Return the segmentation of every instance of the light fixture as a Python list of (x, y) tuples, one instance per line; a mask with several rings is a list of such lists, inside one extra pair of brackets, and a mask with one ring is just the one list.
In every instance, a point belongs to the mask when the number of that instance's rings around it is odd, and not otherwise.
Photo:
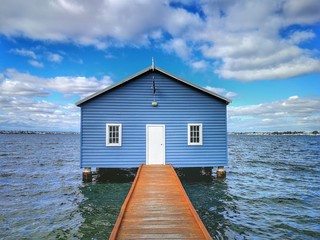
[(152, 88), (154, 99), (152, 103), (153, 108), (154, 107), (158, 106), (158, 103), (157, 103), (155, 98), (156, 92), (155, 79), (153, 75), (152, 84)]

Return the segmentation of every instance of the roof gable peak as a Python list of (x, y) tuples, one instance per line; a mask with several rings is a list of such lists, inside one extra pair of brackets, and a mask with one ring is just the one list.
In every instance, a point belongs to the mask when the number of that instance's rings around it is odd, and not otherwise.
[(226, 102), (226, 104), (232, 103), (231, 102), (231, 100), (218, 94), (208, 90), (190, 82), (175, 76), (170, 73), (169, 73), (162, 69), (155, 66), (154, 64), (154, 60), (152, 57), (152, 65), (133, 75), (119, 82), (112, 85), (93, 94), (76, 102), (76, 105), (80, 107), (82, 104), (108, 91), (136, 78), (137, 77), (150, 71), (157, 71), (174, 79), (192, 87), (198, 90), (220, 99)]

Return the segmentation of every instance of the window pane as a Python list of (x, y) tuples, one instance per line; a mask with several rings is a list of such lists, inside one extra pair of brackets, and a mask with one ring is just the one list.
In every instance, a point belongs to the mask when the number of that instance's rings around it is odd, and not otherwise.
[(119, 126), (115, 126), (115, 143), (119, 143)]
[(201, 139), (201, 125), (189, 125), (189, 139), (190, 137), (189, 142), (192, 143), (200, 143)]
[(120, 124), (107, 124), (106, 145), (115, 146), (121, 146), (122, 137), (121, 134), (122, 125)]
[(115, 137), (115, 142), (118, 143), (119, 143), (119, 132), (116, 132)]
[(192, 124), (190, 127), (190, 142), (193, 143), (194, 143), (194, 127)]
[(115, 144), (119, 143), (119, 126), (111, 126), (113, 125), (109, 126), (109, 143), (111, 144)]
[(113, 143), (112, 140), (112, 134), (113, 130), (112, 132), (112, 126), (109, 126), (109, 143)]

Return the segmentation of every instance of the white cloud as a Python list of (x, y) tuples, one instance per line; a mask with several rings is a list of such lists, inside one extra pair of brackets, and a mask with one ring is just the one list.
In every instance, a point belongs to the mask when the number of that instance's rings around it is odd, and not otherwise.
[(162, 45), (162, 48), (166, 50), (167, 52), (172, 53), (172, 52), (179, 56), (181, 58), (185, 60), (187, 60), (190, 56), (191, 51), (184, 40), (182, 39), (173, 39)]
[[(16, 15), (17, 1), (5, 0), (1, 2), (0, 15), (0, 32), (8, 37), (23, 36), (31, 39), (70, 42), (87, 46), (92, 45), (99, 49), (105, 49), (111, 47), (147, 47), (153, 44), (181, 58), (188, 65), (194, 69), (201, 70), (214, 65), (216, 73), (224, 78), (245, 81), (250, 81), (268, 79), (282, 79), (320, 71), (319, 53), (302, 45), (306, 41), (313, 41), (317, 37), (311, 27), (320, 22), (320, 5), (317, 0), (262, 0), (258, 1), (246, 0), (236, 0), (218, 1), (202, 0), (198, 2), (192, 1), (155, 1), (133, 0), (129, 2), (121, 0), (95, 1), (56, 0), (35, 2), (29, 1), (19, 1), (19, 9), (24, 9)], [(305, 30), (295, 31), (283, 37), (281, 33), (293, 26), (301, 26)], [(41, 63), (35, 59), (31, 52), (19, 52), (34, 59), (29, 63), (37, 67), (41, 67)], [(56, 55), (51, 61), (58, 62), (63, 60)], [(188, 11), (182, 5), (189, 5)], [(190, 11), (192, 5), (194, 11)], [(179, 2), (183, 4), (172, 4)]]
[(290, 36), (290, 42), (292, 42), (294, 44), (298, 44), (314, 38), (316, 37), (315, 33), (311, 31), (297, 31), (293, 32)]
[(199, 21), (199, 17), (183, 9), (174, 9), (169, 6), (168, 2), (158, 1), (144, 1), (138, 0), (129, 2), (117, 0), (86, 2), (88, 1), (76, 1), (58, 0), (35, 2), (19, 2), (19, 8), (24, 10), (15, 15), (17, 7), (17, 2), (10, 0), (3, 0), (0, 12), (0, 20), (3, 24), (0, 25), (0, 32), (8, 36), (25, 36), (34, 39), (60, 41), (69, 41), (85, 45), (94, 45), (100, 49), (108, 47), (110, 43), (121, 44), (148, 44), (149, 37), (152, 39), (161, 37), (162, 29), (170, 34), (175, 35), (181, 34), (192, 24)]
[[(59, 63), (63, 60), (63, 56), (60, 55), (60, 54), (49, 52), (39, 53), (40, 50), (44, 50), (39, 47), (32, 50), (24, 49), (25, 48), (19, 49), (12, 49), (8, 52), (18, 55), (31, 58), (28, 62), (31, 65), (35, 67), (41, 68), (44, 67), (44, 64), (39, 61), (39, 59), (43, 59), (45, 57), (48, 61), (52, 62)], [(35, 51), (33, 50), (37, 50), (37, 54)]]
[(1, 73), (0, 82), (0, 89), (1, 95), (6, 96), (31, 96), (46, 97), (50, 94), (49, 93), (42, 85), (43, 79), (24, 73), (20, 73), (18, 72), (14, 69), (7, 69), (2, 75)]
[[(305, 74), (312, 72), (320, 72), (320, 61), (315, 59), (305, 57), (301, 57), (276, 65), (264, 66), (260, 68), (253, 67), (252, 69), (245, 68), (244, 63), (239, 60), (233, 62), (232, 60), (223, 66), (216, 72), (220, 74), (225, 78), (230, 79), (239, 79), (242, 81), (249, 81), (269, 79), (282, 79), (289, 78)], [(233, 68), (229, 68), (230, 65), (237, 65), (238, 62), (241, 67), (242, 64), (242, 69)], [(244, 60), (244, 62), (249, 61), (248, 66), (256, 65), (253, 61), (251, 64), (249, 60)]]
[[(208, 19), (204, 29), (194, 34), (197, 41), (204, 40), (208, 42), (202, 45), (200, 49), (203, 55), (210, 59), (222, 59), (215, 72), (224, 78), (231, 79), (237, 79), (243, 81), (250, 81), (268, 79), (281, 79), (288, 78), (314, 72), (320, 72), (320, 62), (316, 51), (305, 49), (297, 45), (305, 41), (314, 39), (315, 35), (311, 30), (293, 32), (288, 39), (281, 37), (279, 33), (291, 24), (281, 12), (285, 11), (283, 5), (278, 1), (254, 1), (241, 0), (237, 1), (228, 1), (228, 4), (223, 4), (216, 2), (207, 2), (211, 11), (207, 11)], [(317, 23), (318, 20), (314, 19), (313, 24)], [(305, 24), (302, 21), (296, 24)], [(284, 1), (285, 4), (290, 1)], [(220, 16), (223, 11), (223, 17)]]
[(301, 130), (308, 131), (319, 130), (320, 114), (320, 98), (301, 98), (297, 96), (292, 96), (287, 99), (263, 104), (234, 107), (228, 107), (228, 117), (229, 131), (287, 131)]
[(92, 94), (97, 91), (105, 88), (109, 86), (113, 83), (110, 77), (109, 76), (105, 76), (100, 80), (99, 80), (94, 77), (56, 77), (48, 80), (47, 84), (48, 88), (52, 89), (52, 90), (60, 92), (66, 95), (79, 95), (82, 97)]
[(191, 67), (195, 70), (207, 70), (209, 66), (209, 63), (208, 62), (204, 60), (202, 60), (198, 61), (190, 62)]
[(21, 56), (29, 57), (35, 59), (37, 59), (37, 56), (33, 51), (24, 49), (11, 49), (10, 52), (14, 53)]
[(110, 53), (108, 53), (103, 56), (107, 59), (115, 59), (116, 57), (116, 56)]
[(106, 87), (110, 86), (113, 82), (109, 76), (103, 76), (100, 80), (94, 77), (83, 77), (59, 76), (52, 78), (42, 78), (31, 75), (28, 73), (22, 73), (14, 69), (8, 69), (0, 75), (0, 91), (2, 95), (9, 96), (26, 96), (33, 97), (31, 96), (47, 97), (50, 91), (53, 91), (61, 93), (67, 96), (74, 95), (83, 97), (91, 94)]
[(24, 130), (28, 129), (43, 130), (54, 130), (79, 131), (80, 113), (79, 109), (69, 104), (58, 104), (41, 100), (35, 100), (31, 98), (23, 97), (0, 96), (0, 107), (6, 114), (1, 115), (0, 119), (1, 125), (6, 126), (7, 129), (12, 129), (16, 130), (19, 129)]
[(44, 67), (43, 63), (40, 62), (35, 60), (29, 60), (28, 63), (33, 66), (39, 68), (43, 68)]
[[(22, 73), (14, 69), (7, 69), (5, 72), (0, 74), (0, 107), (1, 111), (0, 120), (1, 125), (8, 128), (19, 129), (70, 130), (79, 131), (79, 110), (74, 104), (66, 103), (66, 104), (49, 101), (48, 98), (53, 91), (67, 96), (84, 97), (108, 86), (113, 83), (109, 76), (105, 76), (100, 80), (94, 77), (80, 77), (60, 76), (52, 78), (43, 78), (34, 76), (27, 73)], [(47, 98), (44, 100), (39, 100), (35, 97)]]
[(222, 88), (218, 88), (207, 86), (204, 88), (206, 89), (213, 92), (226, 97), (229, 98), (233, 98), (237, 96), (237, 94), (233, 92), (227, 91), (226, 89)]
[(163, 38), (163, 34), (162, 30), (158, 29), (153, 31), (152, 31), (150, 35), (150, 38), (154, 40), (161, 40)]
[(61, 55), (54, 53), (48, 53), (48, 60), (52, 62), (59, 63), (63, 60), (63, 57)]
[(288, 24), (312, 24), (318, 22), (320, 22), (320, 5), (318, 0), (289, 0), (284, 2), (283, 10)]
[(79, 14), (84, 12), (84, 7), (75, 1), (71, 0), (57, 0), (55, 1), (50, 1), (50, 4), (56, 8), (60, 11), (64, 11), (68, 13), (75, 14)]

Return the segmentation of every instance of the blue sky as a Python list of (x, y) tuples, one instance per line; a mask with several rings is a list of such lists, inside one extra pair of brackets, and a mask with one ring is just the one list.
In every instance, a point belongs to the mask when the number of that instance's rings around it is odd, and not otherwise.
[(79, 131), (80, 110), (73, 104), (80, 99), (132, 75), (151, 65), (151, 57), (155, 58), (155, 65), (179, 77), (232, 99), (233, 103), (228, 106), (228, 131), (307, 131), (320, 130), (320, 5), (317, 0), (228, 0), (224, 1), (214, 0), (149, 0), (108, 0), (86, 1), (69, 0), (31, 1), (2, 0), (0, 12), (0, 130), (24, 130)]

